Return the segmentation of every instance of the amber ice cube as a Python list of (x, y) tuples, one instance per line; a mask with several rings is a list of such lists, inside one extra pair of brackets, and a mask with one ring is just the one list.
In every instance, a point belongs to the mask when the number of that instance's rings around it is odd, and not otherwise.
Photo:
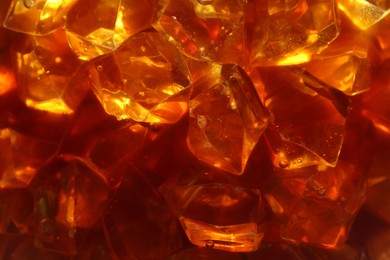
[(289, 169), (300, 168), (312, 165), (326, 165), (334, 167), (337, 162), (345, 134), (345, 118), (344, 114), (347, 113), (348, 105), (341, 94), (334, 93), (321, 83), (314, 78), (307, 77), (299, 70), (297, 71), (292, 68), (261, 68), (260, 71), (265, 87), (265, 104), (270, 113), (270, 126), (266, 132), (266, 136), (271, 149), (275, 166)]
[(197, 59), (228, 63), (236, 63), (241, 64), (246, 61), (244, 41), (244, 18), (246, 10), (246, 0), (217, 0), (213, 1), (195, 0), (160, 0), (157, 16), (154, 26), (157, 30), (165, 34), (171, 42), (177, 46), (182, 52), (191, 57)]
[(389, 1), (387, 0), (338, 0), (338, 5), (339, 9), (345, 13), (357, 26), (364, 30), (369, 28), (380, 21), (386, 16), (390, 13), (390, 8)]
[(138, 122), (163, 123), (174, 123), (180, 119), (187, 110), (187, 104), (189, 89), (191, 82), (190, 75), (184, 59), (177, 49), (168, 42), (161, 34), (154, 32), (143, 32), (132, 37), (113, 53), (95, 60), (89, 65), (90, 78), (96, 95), (102, 104), (108, 114), (116, 116), (119, 119), (132, 119)]
[(21, 134), (9, 128), (0, 129), (0, 188), (17, 188), (26, 187), (30, 182), (39, 168), (56, 150), (57, 146), (56, 144), (41, 140)]
[(292, 242), (313, 244), (328, 248), (337, 248), (342, 246), (348, 238), (348, 232), (357, 213), (363, 203), (366, 189), (366, 183), (361, 169), (354, 165), (340, 160), (335, 168), (320, 169), (318, 172), (313, 172), (313, 176), (307, 180), (305, 192), (293, 211), (288, 221), (283, 227), (281, 231), (282, 238)]
[(390, 106), (388, 105), (390, 100), (390, 78), (388, 72), (390, 68), (390, 58), (384, 62), (378, 64), (379, 66), (374, 67), (372, 79), (371, 91), (365, 93), (359, 97), (362, 102), (362, 106), (363, 112), (366, 116), (378, 123), (378, 126), (384, 126), (382, 129), (386, 132), (390, 125)]
[(315, 167), (303, 167), (305, 168), (291, 169), (281, 169), (275, 168), (272, 178), (263, 192), (265, 199), (272, 211), (274, 215), (275, 219), (277, 219), (279, 223), (285, 223), (285, 221), (289, 219), (295, 207), (300, 200), (303, 195), (305, 191), (306, 185), (307, 180), (315, 170)]
[(97, 172), (84, 163), (76, 159), (65, 160), (53, 159), (42, 170), (37, 173), (36, 177), (32, 182), (32, 187), (34, 191), (34, 211), (33, 215), (34, 223), (34, 231), (35, 243), (37, 247), (67, 254), (75, 254), (78, 247), (85, 237), (88, 231), (106, 211), (113, 196), (113, 192), (99, 172)]
[(390, 14), (383, 19), (375, 26), (369, 30), (367, 31), (374, 37), (373, 41), (375, 44), (371, 45), (376, 47), (373, 48), (373, 49), (375, 53), (373, 56), (379, 61), (384, 62), (390, 58), (390, 39), (389, 35), (390, 29)]
[(53, 113), (58, 113), (67, 114), (72, 113), (77, 106), (88, 89), (88, 87), (82, 77), (79, 73), (80, 63), (69, 47), (63, 30), (59, 30), (49, 35), (45, 36), (25, 37), (20, 39), (15, 43), (13, 57), (17, 66), (17, 81), (22, 99), (25, 101), (26, 105), (35, 109), (49, 111)]
[(121, 45), (126, 40), (131, 36), (151, 26), (152, 17), (157, 6), (157, 0), (145, 0), (141, 1), (135, 0), (113, 0), (109, 1), (99, 0), (80, 0), (68, 12), (66, 18), (66, 30), (70, 46), (79, 58), (83, 60), (89, 60), (98, 56), (111, 52)]
[(328, 46), (338, 35), (339, 31), (336, 2), (333, 0), (292, 0), (284, 1), (270, 0), (265, 3), (262, 1), (248, 0), (247, 30), (249, 39), (250, 59), (251, 64), (256, 65), (283, 65), (298, 64), (306, 62), (310, 60), (313, 54), (320, 52)]
[[(1, 24), (0, 29), (1, 27), (0, 31), (4, 32), (8, 30), (4, 28), (3, 23), (5, 19), (9, 8), (12, 1), (13, 0), (5, 0), (1, 2), (0, 7), (0, 20)], [(0, 37), (1, 41), (1, 42), (5, 39), (2, 37)], [(3, 44), (0, 44), (1, 47), (3, 47)]]
[(388, 160), (390, 153), (390, 124), (384, 120), (383, 121), (373, 118), (374, 127), (376, 135), (375, 138), (376, 148), (372, 163), (368, 173), (368, 178), (367, 199), (364, 207), (369, 210), (374, 215), (390, 223), (390, 189), (389, 191), (390, 183), (390, 175), (388, 171), (390, 165)]
[(243, 173), (248, 159), (253, 149), (266, 127), (268, 120), (268, 116), (263, 105), (260, 100), (252, 83), (246, 74), (239, 66), (227, 65), (209, 64), (210, 70), (208, 74), (204, 75), (196, 82), (194, 82), (194, 92), (190, 102), (190, 120), (187, 139), (187, 143), (191, 152), (202, 161), (213, 166), (228, 172), (239, 175)]
[(109, 212), (105, 215), (103, 221), (105, 236), (111, 246), (111, 251), (119, 257), (116, 259), (164, 259), (182, 247), (182, 239), (178, 221), (169, 210), (166, 203), (163, 198), (145, 177), (144, 173), (132, 166), (126, 168), (126, 173), (120, 186), (111, 204)]
[[(346, 26), (342, 26), (343, 32), (334, 42), (332, 42), (326, 50), (319, 54), (314, 56), (310, 62), (301, 65), (306, 71), (318, 79), (332, 87), (337, 89), (350, 96), (353, 96), (366, 91), (370, 90), (371, 76), (370, 70), (371, 68), (372, 58), (368, 54), (369, 36), (363, 33), (359, 30), (355, 28), (349, 28)], [(345, 19), (341, 22), (346, 23)]]
[(68, 10), (78, 0), (14, 0), (11, 5), (7, 17), (5, 18), (4, 25), (8, 29), (32, 35), (46, 35), (64, 26), (64, 20)]
[(2, 189), (0, 192), (0, 234), (31, 234), (32, 230), (32, 216), (34, 208), (33, 197), (33, 192), (27, 188), (18, 188), (14, 189)]
[(126, 125), (107, 134), (100, 136), (100, 139), (96, 142), (88, 153), (90, 160), (103, 169), (107, 169), (124, 160), (128, 161), (132, 159), (138, 150), (140, 150), (142, 146), (145, 142), (144, 138), (146, 137), (147, 128), (139, 124), (135, 123), (130, 124)]
[(110, 241), (105, 238), (104, 231), (105, 231), (104, 226), (101, 219), (90, 231), (87, 237), (77, 251), (77, 259), (82, 260), (97, 259), (106, 260), (115, 259), (116, 254), (110, 250)]
[(141, 151), (146, 142), (147, 128), (136, 123), (130, 123), (118, 129), (116, 129), (98, 137), (99, 140), (95, 143), (91, 141), (90, 149), (87, 153), (88, 160), (94, 163), (110, 187), (117, 187), (121, 182), (125, 173), (123, 169), (131, 161), (135, 161), (134, 157)]
[(248, 189), (232, 184), (212, 183), (210, 184), (205, 184), (182, 186), (176, 186), (164, 189), (163, 193), (173, 209), (178, 215), (181, 223), (190, 241), (197, 246), (213, 248), (227, 251), (242, 252), (255, 251), (258, 247), (263, 236), (263, 228), (261, 223), (263, 215), (262, 203), (259, 190), (255, 189)]
[(100, 103), (92, 93), (90, 93), (83, 101), (76, 111), (64, 135), (59, 149), (59, 153), (68, 158), (77, 158), (101, 172), (103, 178), (105, 178), (110, 187), (117, 187), (123, 177), (124, 171), (121, 167), (134, 160), (134, 156), (142, 149), (147, 140), (149, 140), (148, 127), (139, 124), (131, 120), (118, 121), (114, 116), (107, 115)]
[[(369, 68), (370, 68), (367, 57), (357, 55), (351, 51), (348, 51), (341, 54), (324, 58), (320, 60), (312, 61), (304, 66), (308, 72), (315, 76), (324, 82), (348, 95), (355, 95), (368, 90), (370, 86), (370, 77)], [(325, 71), (323, 68), (330, 68)]]
[(157, 125), (151, 124), (149, 127), (146, 139), (146, 143), (141, 150), (141, 152), (134, 158), (134, 162), (155, 185), (158, 186), (167, 179), (190, 168), (192, 165), (196, 165), (200, 162), (190, 153), (186, 143), (186, 138), (188, 123), (188, 118), (187, 116), (174, 125)]

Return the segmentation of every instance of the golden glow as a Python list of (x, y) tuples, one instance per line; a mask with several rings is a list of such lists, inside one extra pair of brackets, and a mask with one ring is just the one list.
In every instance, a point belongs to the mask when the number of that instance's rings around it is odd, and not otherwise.
[(121, 7), (118, 12), (116, 21), (115, 26), (114, 33), (113, 38), (114, 36), (114, 46), (116, 47), (120, 45), (128, 36), (125, 26), (123, 22), (123, 7)]
[(363, 30), (367, 29), (385, 17), (390, 11), (390, 10), (384, 10), (372, 3), (366, 0), (357, 0), (353, 1), (349, 0), (339, 0), (338, 5), (339, 9), (345, 13), (353, 22)]
[(277, 65), (282, 66), (286, 65), (301, 64), (310, 61), (311, 56), (309, 53), (303, 52), (301, 52), (293, 56), (289, 56), (282, 59), (277, 63)]
[(69, 114), (73, 113), (73, 110), (67, 106), (67, 105), (63, 100), (59, 99), (52, 99), (47, 101), (41, 102), (37, 102), (30, 99), (26, 99), (25, 104), (29, 107), (39, 110), (47, 111), (52, 113), (61, 114)]
[(188, 237), (193, 244), (202, 247), (210, 247), (227, 251), (236, 252), (246, 252), (255, 251), (258, 247), (263, 236), (263, 234), (256, 223), (249, 223), (225, 226), (219, 226), (206, 223), (183, 217), (180, 217), (180, 221)]
[(174, 83), (172, 84), (167, 86), (161, 90), (163, 93), (169, 95), (167, 96), (171, 96), (175, 94), (181, 92), (179, 91), (183, 90), (183, 86), (182, 86), (178, 84)]
[(117, 105), (120, 109), (121, 110), (125, 111), (127, 106), (130, 105), (131, 102), (129, 98), (121, 97), (122, 98), (118, 98), (112, 99), (113, 103)]
[(368, 187), (370, 187), (383, 182), (387, 180), (388, 179), (387, 176), (378, 176), (380, 177), (368, 178), (367, 183)]
[(9, 129), (4, 129), (0, 130), (0, 139), (2, 139), (9, 138), (11, 136), (10, 131)]
[(308, 37), (307, 41), (307, 45), (311, 45), (315, 44), (318, 40), (319, 39), (319, 35), (317, 34), (310, 34)]
[(120, 10), (119, 9), (115, 25), (115, 29), (117, 30), (124, 31), (123, 15), (123, 11), (121, 7)]
[(67, 206), (66, 215), (66, 219), (67, 223), (69, 223), (72, 227), (75, 223), (75, 201), (74, 194), (74, 190), (73, 187), (70, 193), (72, 193), (67, 196), (69, 196), (66, 204)]
[(15, 80), (13, 74), (7, 69), (0, 67), (0, 95), (8, 91), (14, 87), (15, 87)]
[(386, 123), (388, 122), (382, 122), (379, 120), (374, 120), (376, 119), (372, 120), (375, 122), (375, 126), (379, 129), (385, 133), (390, 134), (390, 129), (388, 125)]
[(284, 209), (283, 208), (274, 197), (268, 194), (266, 194), (265, 197), (271, 208), (274, 213), (281, 215), (284, 213)]
[(204, 5), (197, 3), (196, 2), (194, 10), (198, 17), (206, 18), (215, 18), (215, 17), (217, 14), (215, 9), (213, 5), (211, 4), (207, 5)]
[(112, 30), (104, 28), (99, 28), (89, 34), (85, 37), (89, 41), (93, 43), (93, 45), (99, 45), (104, 46), (113, 50), (115, 47), (113, 40), (114, 33)]
[(46, 0), (45, 4), (41, 12), (40, 19), (43, 21), (51, 18), (57, 13), (59, 8), (61, 7), (62, 1), (63, 0)]
[(31, 180), (31, 179), (34, 174), (35, 174), (36, 170), (36, 169), (29, 166), (27, 166), (21, 169), (18, 169), (14, 171), (15, 177), (19, 180), (26, 183), (28, 183), (30, 182), (25, 180), (27, 179)]

